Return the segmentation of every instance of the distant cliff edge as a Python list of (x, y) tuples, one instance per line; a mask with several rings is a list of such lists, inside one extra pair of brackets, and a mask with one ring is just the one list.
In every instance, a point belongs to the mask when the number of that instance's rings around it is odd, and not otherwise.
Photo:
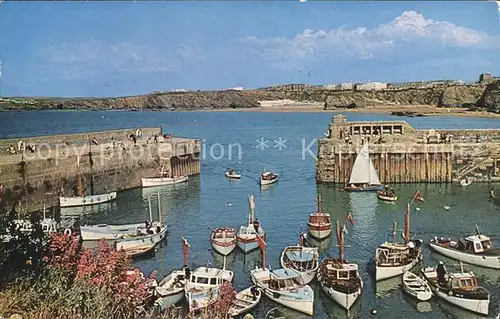
[(156, 93), (137, 96), (112, 98), (73, 98), (67, 99), (35, 98), (0, 99), (0, 109), (40, 109), (119, 110), (184, 110), (254, 108), (260, 107), (259, 101), (266, 101), (289, 100), (303, 103), (322, 102), (326, 111), (338, 108), (391, 107), (413, 106), (456, 107), (479, 109), (500, 113), (500, 80), (489, 84), (454, 85), (426, 88), (406, 88), (369, 91), (339, 91), (323, 89), (309, 89), (290, 91), (279, 89), (267, 89), (240, 91), (236, 90), (218, 91), (180, 92)]

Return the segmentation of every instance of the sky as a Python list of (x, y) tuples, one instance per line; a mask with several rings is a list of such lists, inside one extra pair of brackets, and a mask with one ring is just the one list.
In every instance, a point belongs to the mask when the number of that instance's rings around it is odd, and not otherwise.
[(226, 89), (234, 87), (255, 88), (291, 83), (326, 84), (375, 81), (386, 82), (450, 79), (476, 81), (480, 73), (487, 72), (500, 76), (500, 29), (499, 14), (495, 2), (433, 1), (362, 2), (290, 1), (269, 1), (85, 2), (1, 2), (0, 29), (0, 58), (2, 62), (1, 96), (125, 96), (177, 89), (198, 90)]

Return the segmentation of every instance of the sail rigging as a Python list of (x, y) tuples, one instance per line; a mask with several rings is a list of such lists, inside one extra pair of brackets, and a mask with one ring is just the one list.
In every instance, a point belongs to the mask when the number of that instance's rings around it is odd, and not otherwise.
[(357, 156), (353, 166), (349, 182), (351, 184), (362, 184), (377, 185), (381, 185), (377, 172), (369, 156), (368, 144), (364, 144)]

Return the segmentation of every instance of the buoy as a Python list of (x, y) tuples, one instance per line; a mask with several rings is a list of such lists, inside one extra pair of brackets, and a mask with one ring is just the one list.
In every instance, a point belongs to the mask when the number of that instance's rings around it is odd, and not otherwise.
[(64, 230), (64, 234), (70, 236), (71, 236), (72, 232), (71, 229), (68, 228)]
[(372, 314), (376, 314), (377, 312), (376, 308), (375, 310), (374, 308), (372, 311)]

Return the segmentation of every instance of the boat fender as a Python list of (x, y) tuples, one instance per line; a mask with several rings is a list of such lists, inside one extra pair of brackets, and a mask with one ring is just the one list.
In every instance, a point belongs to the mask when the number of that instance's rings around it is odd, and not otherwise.
[(333, 294), (334, 290), (330, 287), (329, 289), (329, 293), (332, 294)]
[(97, 199), (97, 201), (100, 201), (101, 200), (99, 196)]
[(70, 236), (71, 236), (72, 232), (71, 229), (67, 228), (64, 230), (64, 234)]
[(84, 199), (83, 198), (82, 203), (86, 203), (86, 200)]
[(92, 203), (95, 201), (92, 199), (89, 201)]
[(439, 292), (440, 290), (440, 288), (438, 287), (436, 287), (436, 292)]
[(448, 294), (449, 296), (453, 296), (453, 292), (450, 290)]

